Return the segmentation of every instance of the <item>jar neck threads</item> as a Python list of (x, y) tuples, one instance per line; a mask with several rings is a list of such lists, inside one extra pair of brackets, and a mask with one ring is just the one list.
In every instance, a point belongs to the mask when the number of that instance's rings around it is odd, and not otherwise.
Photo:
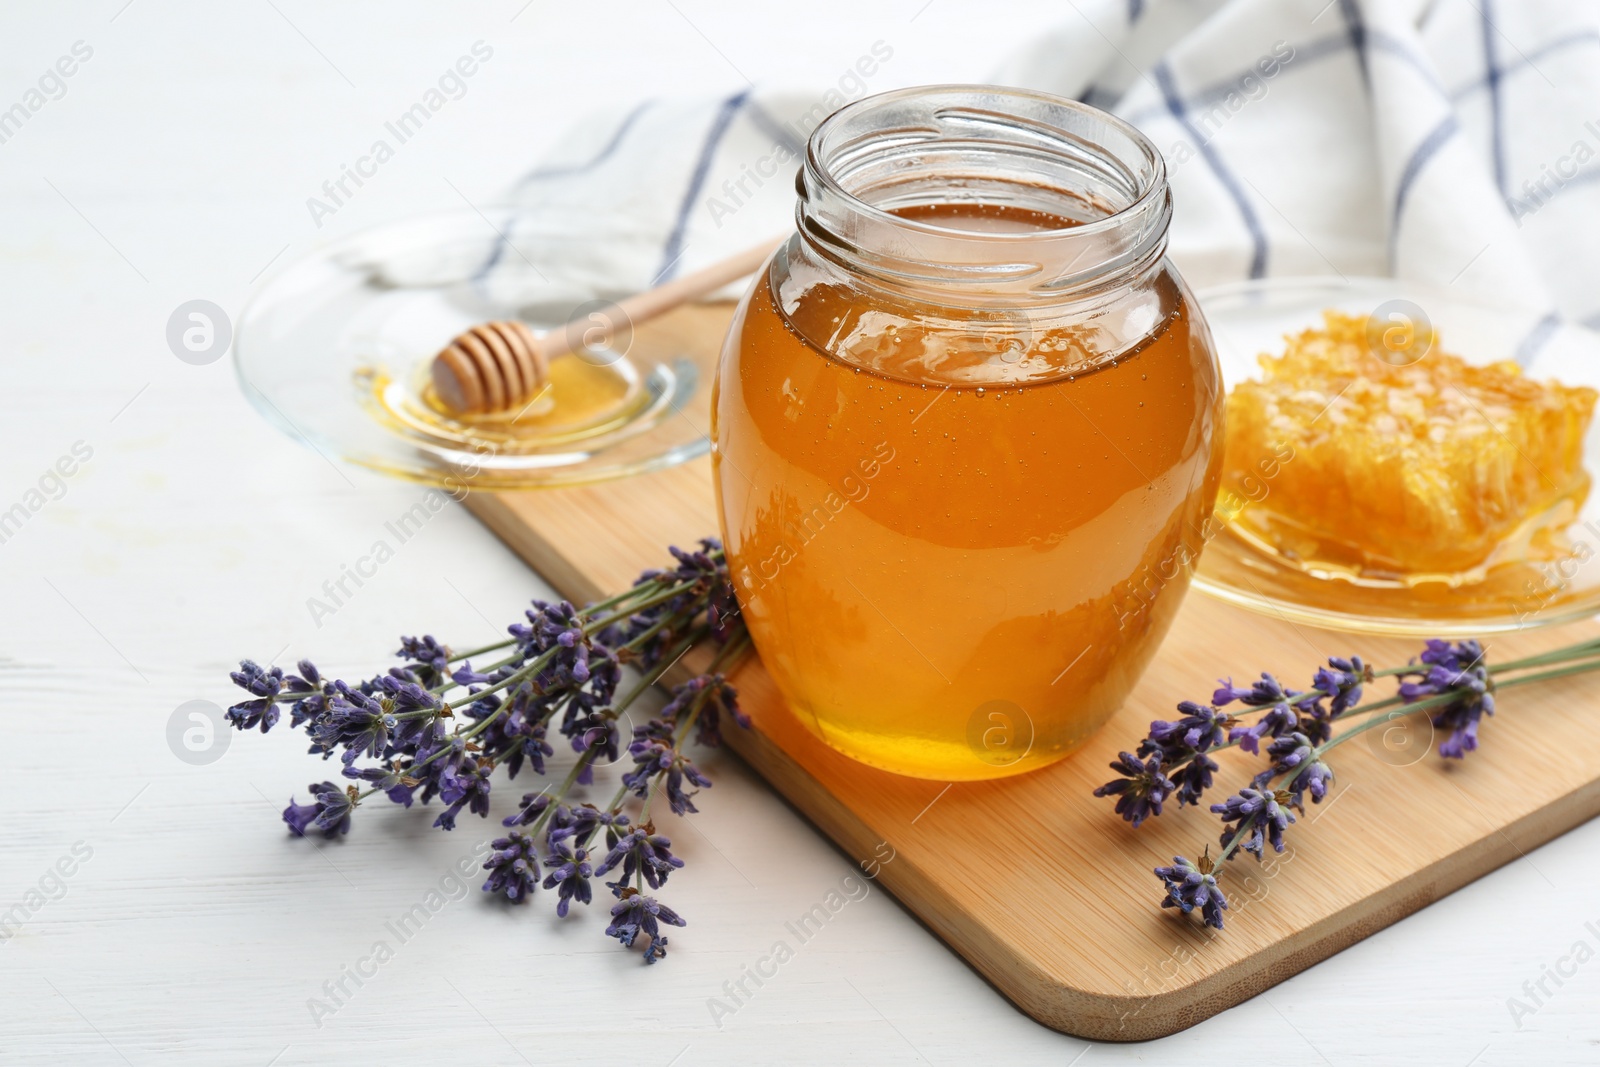
[[(875, 95), (842, 107), (813, 131), (797, 182), (797, 223), (805, 248), (852, 274), (897, 291), (936, 296), (940, 302), (974, 307), (1048, 305), (1074, 300), (1141, 274), (1162, 257), (1172, 210), (1163, 159), (1152, 143), (1126, 122), (1086, 105), (1041, 93), (992, 86), (934, 86)], [(936, 205), (992, 209), (1071, 223), (1064, 227), (995, 230), (967, 229), (916, 216), (916, 208)]]

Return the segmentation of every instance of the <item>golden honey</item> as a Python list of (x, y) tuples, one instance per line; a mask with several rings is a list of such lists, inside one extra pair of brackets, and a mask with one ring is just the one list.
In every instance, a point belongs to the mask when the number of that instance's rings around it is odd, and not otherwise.
[[(716, 482), (729, 557), (745, 617), (769, 672), (801, 721), (828, 744), (862, 762), (903, 774), (953, 781), (1020, 773), (1059, 759), (1088, 737), (1117, 708), (1153, 653), (1183, 593), (1219, 483), (1221, 401), (1209, 338), (1180, 282), (1160, 263), (1140, 281), (1151, 320), (1145, 335), (1113, 352), (1096, 348), (1103, 334), (1070, 315), (1063, 322), (923, 305), (847, 283), (797, 285), (780, 306), (775, 279), (795, 275), (796, 242), (746, 296), (727, 339), (714, 400)], [(924, 204), (900, 215), (966, 232), (1060, 231), (1073, 220), (988, 204)]]
[(1328, 311), (1323, 325), (1289, 338), (1283, 355), (1261, 357), (1262, 379), (1240, 382), (1228, 396), (1225, 487), (1244, 496), (1258, 456), (1293, 456), (1278, 469), (1269, 494), (1239, 515), (1234, 531), (1253, 543), (1308, 570), (1370, 583), (1474, 583), (1497, 564), (1555, 557), (1561, 550), (1560, 531), (1572, 523), (1590, 489), (1582, 449), (1596, 399), (1595, 390), (1529, 380), (1513, 362), (1476, 366), (1441, 350), (1430, 336), (1414, 347), (1423, 356), (1398, 360), (1373, 345), (1374, 331), (1367, 318)]

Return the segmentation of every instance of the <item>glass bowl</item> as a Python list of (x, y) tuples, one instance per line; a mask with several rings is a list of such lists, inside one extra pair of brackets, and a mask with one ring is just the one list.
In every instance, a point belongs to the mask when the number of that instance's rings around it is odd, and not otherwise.
[(511, 490), (581, 484), (621, 477), (683, 462), (708, 452), (709, 391), (716, 347), (683, 340), (686, 331), (652, 325), (614, 331), (606, 347), (590, 347), (552, 360), (547, 391), (514, 416), (452, 417), (432, 394), (427, 373), (434, 355), (461, 331), (484, 321), (519, 318), (539, 332), (573, 327), (626, 293), (608, 291), (606, 279), (617, 273), (607, 256), (625, 247), (630, 235), (518, 232), (513, 209), (486, 207), (422, 215), (379, 226), (334, 242), (281, 269), (263, 283), (241, 314), (233, 352), (243, 391), (269, 422), (323, 454), (413, 481), (459, 489)]
[[(1224, 524), (1201, 556), (1193, 586), (1209, 595), (1258, 612), (1297, 623), (1363, 633), (1416, 636), (1474, 636), (1569, 622), (1600, 613), (1600, 424), (1592, 423), (1585, 443), (1584, 462), (1596, 485), (1567, 533), (1571, 548), (1556, 559), (1540, 562), (1507, 562), (1490, 568), (1480, 581), (1454, 585), (1432, 582), (1408, 586), (1358, 583), (1345, 577), (1311, 573), (1246, 539)], [(1442, 349), (1477, 364), (1515, 358), (1531, 378), (1600, 388), (1600, 334), (1532, 312), (1493, 307), (1457, 294), (1389, 278), (1286, 278), (1233, 284), (1201, 291), (1197, 298), (1214, 334), (1225, 388), (1260, 375), (1257, 354), (1283, 352), (1285, 335), (1321, 324), (1324, 308), (1397, 322), (1417, 318), (1431, 323)], [(1275, 500), (1275, 507), (1292, 517), (1295, 502)]]

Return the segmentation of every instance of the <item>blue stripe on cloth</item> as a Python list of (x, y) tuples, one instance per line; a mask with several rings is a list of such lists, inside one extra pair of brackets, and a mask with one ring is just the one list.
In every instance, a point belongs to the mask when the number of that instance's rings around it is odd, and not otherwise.
[(1130, 26), (1138, 21), (1142, 16), (1144, 12), (1144, 0), (1128, 0), (1127, 9), (1127, 15)]
[(1459, 122), (1453, 113), (1446, 116), (1422, 140), (1413, 151), (1401, 173), (1397, 186), (1390, 230), (1390, 252), (1392, 257), (1397, 239), (1403, 210), (1414, 183), (1423, 168), (1453, 135), (1459, 131)]
[(1189, 117), (1183, 100), (1177, 90), (1173, 73), (1167, 61), (1163, 60), (1152, 71), (1167, 107), (1172, 116), (1194, 138), (1198, 150), (1224, 188), (1233, 199), (1253, 244), (1253, 251), (1248, 277), (1254, 279), (1265, 277), (1268, 251), (1266, 236), (1254, 208), (1235, 177), (1218, 154), (1202, 136)]
[(674, 275), (684, 250), (683, 244), (690, 215), (703, 187), (716, 151), (736, 115), (749, 99), (751, 90), (746, 88), (723, 101), (712, 121), (682, 200), (672, 229), (663, 248), (662, 260), (651, 285), (660, 285)]
[(1097, 85), (1091, 84), (1077, 99), (1081, 103), (1107, 111), (1112, 111), (1123, 94), (1106, 90)]
[(1405, 41), (1383, 31), (1368, 27), (1366, 31), (1366, 39), (1369, 49), (1384, 52), (1402, 60), (1422, 77), (1444, 99), (1449, 99), (1430, 61), (1418, 53)]
[[(1576, 45), (1591, 43), (1600, 44), (1600, 31), (1589, 30), (1573, 33), (1555, 39), (1499, 69), (1499, 75), (1502, 80), (1508, 76), (1534, 67), (1538, 61)], [(1449, 93), (1452, 102), (1458, 102), (1467, 96), (1489, 86), (1489, 77), (1476, 77)]]
[(552, 178), (578, 175), (592, 171), (614, 154), (638, 118), (653, 102), (648, 100), (639, 104), (622, 120), (606, 143), (593, 157), (580, 163), (550, 166), (534, 169), (518, 181), (519, 187), (528, 183)]
[(1366, 49), (1366, 39), (1367, 33), (1364, 21), (1355, 0), (1337, 0), (1341, 16), (1346, 24), (1348, 36), (1360, 67), (1363, 83), (1370, 89), (1370, 78), (1368, 67)]
[[(1360, 29), (1361, 43), (1367, 51), (1381, 51), (1402, 60), (1439, 92), (1442, 97), (1446, 95), (1430, 63), (1401, 39), (1363, 24)], [(1304, 45), (1296, 45), (1292, 60), (1281, 64), (1280, 75), (1305, 70), (1319, 60), (1342, 54), (1352, 47), (1353, 35), (1346, 32), (1316, 39)], [(1242, 92), (1244, 80), (1256, 74), (1253, 67), (1230, 79), (1212, 83), (1187, 95), (1186, 100), (1191, 110), (1207, 107), (1226, 98), (1230, 92)], [(1136, 126), (1168, 110), (1165, 106), (1155, 105), (1122, 116)], [(1358, 58), (1364, 72), (1366, 68), (1366, 51), (1358, 51)]]
[[(1310, 63), (1341, 53), (1350, 47), (1349, 39), (1344, 33), (1317, 39), (1303, 46), (1295, 45), (1292, 59), (1280, 63), (1278, 75), (1301, 70)], [(1246, 80), (1261, 77), (1253, 65), (1230, 80), (1216, 82), (1190, 93), (1186, 98), (1189, 110), (1208, 108), (1227, 99), (1233, 93), (1246, 94)], [(1136, 126), (1168, 111), (1164, 105), (1153, 105), (1122, 116)], [(1080, 102), (1090, 102), (1084, 98), (1080, 98)]]
[[(645, 101), (638, 105), (624, 118), (608, 141), (595, 156), (582, 163), (538, 168), (525, 175), (518, 181), (516, 188), (520, 188), (531, 182), (551, 178), (578, 175), (595, 169), (615, 152), (639, 115), (651, 105), (652, 101)], [(484, 262), (472, 276), (472, 281), (480, 281), (500, 263), (509, 241), (508, 232), (515, 227), (516, 217), (514, 213), (506, 222)]]
[(1503, 103), (1501, 88), (1502, 72), (1499, 67), (1494, 40), (1496, 31), (1490, 12), (1491, 0), (1480, 0), (1482, 5), (1479, 9), (1486, 83), (1489, 96), (1492, 164), (1496, 186), (1507, 206), (1511, 207), (1505, 155)]
[(790, 131), (755, 100), (749, 100), (746, 105), (746, 114), (757, 128), (774, 138), (775, 143), (798, 155), (803, 152), (805, 145), (804, 140), (798, 141), (791, 135)]
[(1551, 311), (1541, 318), (1518, 345), (1514, 353), (1514, 360), (1523, 368), (1528, 368), (1562, 322), (1559, 312)]

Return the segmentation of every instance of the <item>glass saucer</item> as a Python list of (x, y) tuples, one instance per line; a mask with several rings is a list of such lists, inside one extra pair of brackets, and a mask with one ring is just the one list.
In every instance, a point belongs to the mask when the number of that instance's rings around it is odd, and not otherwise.
[(453, 418), (432, 394), (428, 373), (434, 355), (461, 331), (484, 321), (519, 318), (539, 333), (603, 319), (612, 301), (628, 294), (605, 291), (606, 255), (627, 242), (627, 235), (532, 233), (516, 230), (511, 208), (484, 208), (426, 214), (375, 227), (328, 245), (274, 273), (258, 290), (240, 316), (233, 350), (243, 392), (270, 423), (324, 454), (409, 480), (459, 489), (509, 490), (584, 484), (659, 469), (708, 452), (709, 395), (718, 346), (705, 341), (708, 331), (684, 331), (681, 319), (696, 313), (691, 307), (636, 329), (618, 323), (605, 344), (553, 359), (546, 391), (513, 415)]
[[(1255, 611), (1292, 622), (1354, 632), (1414, 636), (1476, 636), (1568, 622), (1600, 614), (1600, 423), (1597, 419), (1586, 438), (1584, 462), (1595, 483), (1582, 510), (1566, 532), (1571, 547), (1555, 559), (1536, 563), (1509, 562), (1490, 567), (1480, 581), (1453, 585), (1433, 581), (1410, 586), (1360, 583), (1342, 576), (1309, 572), (1224, 525), (1201, 556), (1193, 586), (1205, 593)], [(1256, 355), (1283, 352), (1285, 335), (1322, 324), (1322, 310), (1331, 308), (1402, 324), (1408, 319), (1430, 322), (1443, 349), (1476, 364), (1519, 357), (1529, 378), (1600, 388), (1600, 333), (1543, 319), (1540, 314), (1492, 307), (1454, 294), (1393, 279), (1286, 278), (1234, 284), (1205, 290), (1196, 295), (1216, 341), (1224, 386), (1261, 375)]]

